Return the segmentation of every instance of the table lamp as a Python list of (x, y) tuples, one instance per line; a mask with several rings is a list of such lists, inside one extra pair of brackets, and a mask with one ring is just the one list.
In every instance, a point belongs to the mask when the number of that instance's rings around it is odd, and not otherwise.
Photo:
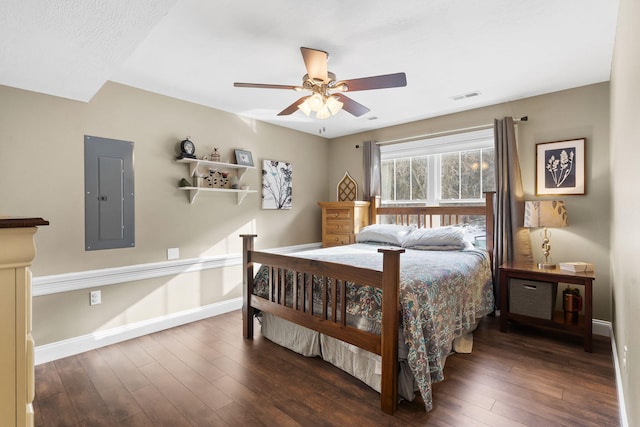
[(525, 201), (525, 208), (524, 226), (529, 228), (544, 227), (542, 247), (544, 258), (544, 262), (538, 263), (537, 265), (539, 269), (554, 269), (557, 264), (548, 262), (551, 248), (548, 227), (563, 227), (568, 225), (568, 217), (565, 206), (563, 201), (553, 200), (545, 200), (543, 201)]

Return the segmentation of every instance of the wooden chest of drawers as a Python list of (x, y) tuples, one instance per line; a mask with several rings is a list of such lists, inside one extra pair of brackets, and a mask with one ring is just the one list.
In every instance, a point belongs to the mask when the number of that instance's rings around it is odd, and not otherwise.
[(370, 203), (363, 201), (345, 201), (341, 202), (317, 202), (322, 209), (322, 243), (323, 247), (334, 246), (355, 243), (355, 235), (362, 228), (369, 224), (369, 209)]

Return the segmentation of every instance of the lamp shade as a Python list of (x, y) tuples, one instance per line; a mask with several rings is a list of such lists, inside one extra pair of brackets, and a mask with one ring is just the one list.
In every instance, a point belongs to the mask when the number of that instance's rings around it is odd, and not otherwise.
[(525, 202), (525, 206), (524, 227), (561, 227), (568, 226), (568, 217), (564, 202), (555, 200), (543, 201), (529, 201)]
[(311, 107), (310, 107), (308, 98), (301, 103), (297, 106), (297, 108), (304, 112), (305, 116), (309, 116), (311, 112)]
[(321, 119), (325, 119), (331, 116), (331, 113), (329, 109), (325, 104), (321, 109), (317, 111), (316, 116), (316, 118)]
[(319, 94), (315, 93), (307, 98), (309, 106), (311, 110), (311, 111), (318, 112), (325, 105), (323, 97)]
[(343, 106), (343, 102), (339, 101), (339, 99), (335, 96), (329, 96), (326, 102), (326, 105), (330, 111), (332, 115), (336, 114), (341, 110)]

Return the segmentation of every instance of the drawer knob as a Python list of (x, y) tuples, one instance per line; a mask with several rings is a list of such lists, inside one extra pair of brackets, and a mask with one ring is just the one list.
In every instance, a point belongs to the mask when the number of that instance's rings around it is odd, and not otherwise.
[(338, 215), (340, 214), (336, 212), (334, 215), (336, 217), (340, 216)]

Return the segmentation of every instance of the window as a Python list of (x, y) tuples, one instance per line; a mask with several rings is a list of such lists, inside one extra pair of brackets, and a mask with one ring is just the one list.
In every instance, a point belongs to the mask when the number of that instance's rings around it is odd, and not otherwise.
[(381, 145), (382, 202), (389, 204), (418, 204), (435, 205), (445, 202), (480, 202), (483, 198), (483, 192), (495, 190), (495, 173), (493, 129), (477, 131), (390, 145)]

